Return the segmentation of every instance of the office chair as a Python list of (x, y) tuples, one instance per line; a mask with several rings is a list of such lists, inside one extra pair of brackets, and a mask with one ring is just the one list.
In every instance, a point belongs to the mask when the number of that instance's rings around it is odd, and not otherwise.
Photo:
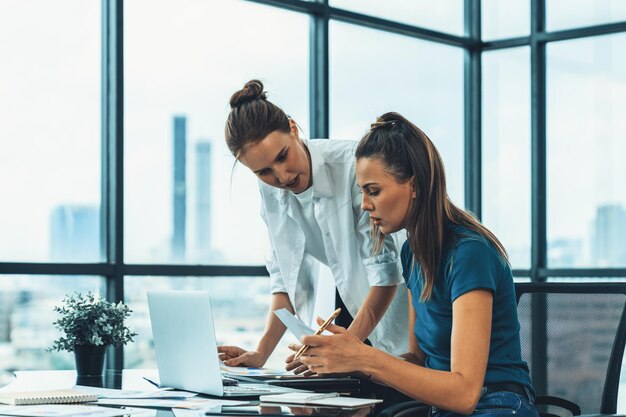
[(555, 416), (564, 417), (583, 414), (616, 414), (620, 374), (626, 339), (626, 283), (516, 283), (518, 312), (521, 328), (520, 335), (523, 357), (528, 363), (537, 397), (537, 408), (542, 416)]
[[(617, 410), (617, 399), (621, 367), (626, 340), (626, 283), (516, 283), (522, 357), (528, 362), (534, 387), (537, 395), (536, 404), (541, 417), (569, 417), (584, 414), (615, 414)], [(416, 400), (393, 405), (382, 410), (378, 417), (422, 417), (427, 415), (428, 408)]]

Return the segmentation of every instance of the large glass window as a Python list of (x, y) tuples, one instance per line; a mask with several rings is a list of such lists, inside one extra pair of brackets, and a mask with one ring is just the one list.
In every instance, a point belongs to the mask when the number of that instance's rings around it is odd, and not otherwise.
[(98, 0), (29, 1), (12, 0), (3, 2), (0, 6), (0, 124), (0, 192), (3, 203), (0, 207), (0, 257), (2, 261), (53, 262), (95, 262), (100, 260), (100, 124), (101, 6)]
[(430, 29), (462, 36), (463, 30), (463, 0), (442, 0), (435, 2), (424, 0), (405, 1), (401, 0), (389, 0), (384, 2), (375, 0), (330, 0), (331, 6), (402, 23), (419, 26)]
[(236, 165), (224, 142), (224, 129), (230, 96), (250, 79), (257, 78), (265, 81), (270, 100), (279, 105), (306, 130), (308, 126), (309, 17), (305, 15), (245, 2), (191, 0), (159, 2), (137, 0), (125, 3), (125, 253), (127, 262), (177, 262), (227, 264), (262, 264), (268, 249), (265, 227), (259, 216), (260, 204), (256, 178), (243, 165)]
[(498, 237), (507, 249), (513, 268), (530, 268), (530, 179), (530, 61), (529, 48), (522, 47), (485, 53), (483, 57), (483, 70), (482, 97), (483, 101), (482, 124), (482, 204), (483, 221)]
[(74, 357), (72, 353), (64, 352), (46, 352), (45, 348), (52, 346), (53, 341), (62, 334), (51, 324), (59, 318), (53, 310), (54, 306), (60, 305), (65, 295), (76, 291), (84, 293), (90, 291), (103, 294), (105, 290), (104, 279), (97, 277), (89, 277), (2, 275), (0, 281), (0, 387), (13, 380), (13, 370), (74, 369)]
[(379, 115), (391, 111), (398, 112), (422, 129), (433, 141), (442, 155), (446, 168), (448, 191), (455, 203), (462, 207), (464, 202), (463, 181), (463, 54), (462, 49), (439, 45), (414, 39), (337, 22), (331, 22), (330, 31), (332, 42), (330, 46), (330, 134), (333, 139), (359, 140)]
[(626, 176), (626, 166), (623, 162), (626, 157), (626, 120), (623, 116), (626, 112), (626, 42), (626, 33), (550, 44), (547, 49), (548, 65), (547, 81), (548, 195), (548, 254), (550, 267), (625, 267), (626, 263), (626, 189), (623, 180)]

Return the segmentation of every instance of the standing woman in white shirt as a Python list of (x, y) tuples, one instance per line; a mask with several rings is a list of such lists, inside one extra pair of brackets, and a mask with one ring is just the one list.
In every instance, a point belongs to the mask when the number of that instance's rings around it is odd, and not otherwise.
[[(261, 81), (251, 80), (230, 98), (231, 111), (226, 122), (226, 142), (232, 154), (258, 177), (262, 201), (261, 214), (268, 228), (273, 253), (267, 263), (270, 279), (272, 296), (265, 331), (255, 351), (250, 351), (234, 346), (219, 346), (220, 358), (229, 366), (263, 366), (286, 330), (273, 311), (284, 307), (307, 321), (311, 321), (316, 297), (319, 264), (330, 267), (336, 286), (336, 302), (344, 314), (336, 321), (348, 327), (349, 331), (362, 340), (369, 339), (372, 345), (391, 353), (403, 353), (407, 347), (408, 312), (406, 287), (402, 279), (398, 248), (392, 237), (385, 239), (381, 252), (371, 255), (370, 214), (361, 210), (355, 176), (354, 142), (322, 139), (302, 141), (296, 123), (280, 108), (267, 100)], [(287, 360), (287, 369), (300, 373), (306, 371), (306, 366), (292, 361), (293, 354)]]

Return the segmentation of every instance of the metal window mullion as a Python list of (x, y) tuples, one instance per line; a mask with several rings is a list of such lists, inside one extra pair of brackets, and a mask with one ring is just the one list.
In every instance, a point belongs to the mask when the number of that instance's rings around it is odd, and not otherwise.
[(374, 16), (333, 7), (329, 7), (328, 10), (329, 17), (334, 20), (342, 22), (396, 34), (404, 36), (457, 47), (480, 46), (465, 37), (454, 35), (404, 23), (396, 21), (379, 18)]
[(311, 15), (310, 20), (310, 82), (309, 86), (310, 96), (310, 134), (311, 138), (329, 138), (329, 29), (328, 6), (327, 1), (323, 1), (324, 11), (321, 15), (317, 14)]
[[(107, 300), (115, 302), (124, 301), (123, 274), (123, 166), (123, 0), (102, 0), (103, 17), (102, 46), (102, 189), (101, 195), (102, 207), (102, 244), (106, 261), (114, 267), (112, 273), (106, 275)], [(117, 370), (123, 369), (123, 348), (110, 348), (107, 357), (107, 368)]]
[[(481, 108), (482, 104), (481, 87), (481, 47), (466, 47), (464, 52), (465, 56), (464, 64), (464, 169), (465, 207), (473, 213), (479, 220), (482, 216), (482, 204), (481, 200), (482, 186), (481, 133)], [(480, 45), (481, 39), (481, 6), (479, 1), (465, 0), (464, 8), (465, 22), (465, 33), (473, 45)]]
[[(546, 193), (546, 65), (545, 42), (540, 39), (539, 34), (545, 32), (545, 0), (531, 0), (531, 131), (531, 220), (532, 224), (531, 237), (531, 281), (545, 281), (539, 272), (547, 266), (547, 232), (546, 218), (547, 214)], [(542, 395), (548, 391), (547, 366), (548, 362), (547, 351), (547, 303), (544, 295), (538, 294), (533, 296), (532, 307), (531, 333), (532, 337), (532, 357), (531, 362), (533, 383), (537, 392)]]
[(252, 276), (267, 277), (268, 272), (265, 266), (229, 265), (188, 265), (182, 264), (178, 265), (162, 264), (164, 265), (152, 264), (134, 264), (130, 265), (124, 265), (122, 274), (130, 279), (134, 276), (147, 276), (190, 277), (190, 276), (207, 277), (244, 276), (248, 277)]
[(538, 33), (544, 32), (545, 24), (545, 0), (532, 0), (531, 7), (531, 97), (531, 214), (532, 221), (531, 242), (531, 260), (532, 280), (537, 281), (543, 280), (538, 271), (547, 267), (547, 202), (546, 177), (547, 173), (546, 136), (546, 43), (539, 38)]

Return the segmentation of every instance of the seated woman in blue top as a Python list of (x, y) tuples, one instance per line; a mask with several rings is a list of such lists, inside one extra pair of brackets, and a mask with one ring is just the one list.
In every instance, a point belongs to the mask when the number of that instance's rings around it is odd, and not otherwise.
[(366, 345), (342, 327), (331, 325), (328, 329), (334, 335), (324, 336), (305, 336), (301, 342), (312, 346), (300, 359), (315, 373), (333, 373), (360, 371), (370, 374), (372, 378), (430, 406), (435, 417), (477, 414), (483, 415), (509, 413), (527, 417), (537, 417), (537, 412), (533, 404), (534, 396), (527, 364), (522, 360), (514, 283), (505, 250), (499, 240), (473, 216), (453, 205), (447, 194), (443, 163), (433, 143), (421, 130), (397, 113), (387, 113), (379, 117), (356, 148), (356, 178), (362, 193), (362, 208), (370, 213), (375, 252), (382, 237), (405, 228), (408, 239), (401, 251), (404, 278), (410, 290), (410, 351), (398, 358)]

